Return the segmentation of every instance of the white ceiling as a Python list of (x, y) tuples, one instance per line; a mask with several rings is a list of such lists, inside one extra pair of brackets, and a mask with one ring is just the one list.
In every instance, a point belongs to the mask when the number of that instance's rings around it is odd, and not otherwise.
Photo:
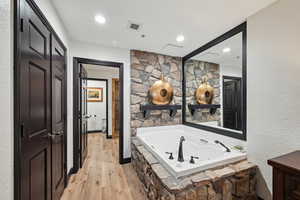
[[(209, 62), (218, 64), (224, 67), (228, 66), (229, 67), (236, 67), (241, 68), (242, 66), (242, 33), (240, 33), (236, 35), (212, 47), (191, 58), (192, 59), (196, 60)], [(229, 52), (224, 53), (222, 49), (229, 48), (232, 50)]]
[[(136, 49), (150, 51), (177, 56), (183, 56), (236, 26), (245, 21), (247, 17), (253, 14), (259, 10), (276, 1), (277, 0), (52, 0), (72, 40), (100, 44), (106, 46), (112, 46), (129, 49)], [(142, 24), (142, 29), (138, 32), (134, 32), (128, 29), (128, 21), (136, 22)], [(107, 21), (106, 25), (99, 25), (95, 23), (94, 18), (95, 14), (101, 14), (106, 17)], [(183, 34), (186, 38), (184, 42), (179, 44), (175, 41), (178, 34)], [(164, 48), (165, 44), (183, 45), (183, 48)], [(144, 38), (140, 37), (143, 33), (147, 36)]]

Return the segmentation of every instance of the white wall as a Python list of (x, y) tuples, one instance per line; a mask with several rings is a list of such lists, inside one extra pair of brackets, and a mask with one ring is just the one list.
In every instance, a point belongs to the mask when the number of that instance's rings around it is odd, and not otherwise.
[[(106, 89), (107, 86), (105, 81), (89, 80), (87, 82), (87, 86), (90, 87), (99, 88), (103, 88), (103, 101), (101, 102), (89, 102), (87, 103), (87, 107), (88, 115), (92, 115), (92, 117), (88, 119), (88, 131), (102, 130), (104, 124), (106, 126), (106, 122), (103, 123), (103, 120), (101, 119), (106, 119), (106, 106), (107, 102)], [(96, 116), (96, 117), (94, 116), (95, 114)]]
[[(124, 117), (124, 158), (127, 158), (131, 156), (130, 147), (130, 51), (125, 49), (112, 48), (78, 42), (72, 42), (70, 46), (72, 50), (72, 58), (75, 57), (94, 59), (106, 61), (120, 62), (124, 64), (124, 111), (123, 109)], [(72, 84), (69, 84), (69, 89), (72, 90), (73, 88)]]
[(269, 193), (266, 189), (264, 181), (265, 180), (268, 185), (269, 190), (271, 190), (272, 172), (271, 167), (267, 165), (267, 159), (300, 149), (300, 52), (299, 48), (300, 40), (300, 0), (281, 0), (271, 6), (265, 9), (248, 19), (248, 72), (247, 76), (248, 102), (248, 149), (249, 157), (254, 163), (258, 164), (264, 180), (260, 179), (258, 187), (260, 195), (266, 199), (270, 199)]
[(0, 65), (0, 100), (1, 98), (0, 111), (1, 112), (0, 119), (1, 124), (0, 127), (0, 134), (1, 138), (0, 143), (0, 157), (2, 160), (0, 167), (0, 199), (4, 199), (11, 200), (13, 199), (13, 24), (12, 1), (8, 0), (0, 0)]

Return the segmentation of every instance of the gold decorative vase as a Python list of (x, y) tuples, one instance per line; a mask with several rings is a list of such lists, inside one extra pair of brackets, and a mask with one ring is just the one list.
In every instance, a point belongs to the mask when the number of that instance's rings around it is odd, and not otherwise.
[(195, 97), (198, 104), (212, 104), (212, 103), (214, 96), (214, 88), (207, 82), (207, 78), (205, 77), (200, 85), (197, 89), (195, 93)]
[(170, 83), (165, 80), (163, 76), (161, 76), (160, 80), (156, 81), (152, 86), (149, 91), (149, 99), (152, 104), (159, 105), (165, 105), (170, 104), (173, 98), (173, 89)]

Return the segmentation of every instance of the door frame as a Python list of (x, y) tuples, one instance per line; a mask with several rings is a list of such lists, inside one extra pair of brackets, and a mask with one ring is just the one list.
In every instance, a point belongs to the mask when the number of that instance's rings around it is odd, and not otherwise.
[[(21, 1), (26, 1), (44, 24), (48, 28), (51, 33), (50, 42), (49, 48), (52, 49), (52, 45), (51, 43), (53, 36), (64, 50), (65, 54), (65, 85), (64, 90), (67, 95), (67, 76), (68, 56), (68, 51), (66, 47), (52, 26), (36, 3), (32, 0), (13, 0), (13, 39), (14, 43), (13, 52), (14, 56), (13, 61), (13, 70), (14, 68), (13, 77), (14, 90), (13, 95), (13, 105), (14, 111), (13, 115), (14, 121), (13, 127), (14, 127), (13, 139), (14, 147), (13, 145), (14, 151), (14, 179), (14, 200), (21, 200), (21, 139), (20, 130), (21, 132), (20, 123), (20, 109), (19, 105), (20, 101), (20, 67), (21, 59), (20, 55), (21, 47), (21, 36), (20, 32), (21, 28), (20, 9), (21, 9), (20, 4)], [(65, 114), (64, 119), (65, 128), (64, 141), (64, 155), (65, 153), (64, 161), (65, 165), (64, 176), (64, 187), (66, 187), (68, 182), (67, 161), (67, 123), (67, 100), (68, 98), (66, 94), (64, 109)], [(72, 169), (68, 172), (71, 173)], [(51, 62), (50, 66), (53, 64)]]
[(80, 158), (79, 130), (78, 131), (79, 123), (78, 117), (79, 115), (79, 107), (78, 109), (79, 101), (79, 90), (78, 86), (79, 66), (81, 64), (88, 64), (104, 66), (108, 67), (119, 68), (120, 91), (120, 129), (119, 140), (119, 163), (124, 164), (130, 162), (128, 159), (124, 159), (124, 148), (123, 150), (124, 144), (124, 113), (123, 115), (124, 109), (124, 82), (124, 64), (117, 62), (105, 61), (93, 59), (77, 57), (73, 57), (73, 163), (74, 171), (77, 172), (80, 167), (79, 157)]
[[(238, 80), (240, 82), (240, 86), (242, 89), (242, 77), (238, 77), (232, 76), (223, 75), (222, 78), (222, 104), (224, 107), (224, 102), (225, 86), (224, 88), (225, 79)], [(224, 112), (223, 110), (222, 116), (223, 124), (224, 122)], [(240, 103), (240, 107), (242, 104), (242, 96), (241, 94)], [(239, 114), (241, 115), (242, 111), (242, 108)], [(242, 120), (241, 118), (241, 122), (242, 124)]]
[[(109, 93), (108, 84), (108, 79), (94, 78), (86, 78), (86, 80), (99, 81), (105, 82), (106, 84), (106, 136), (108, 139), (108, 121), (109, 123), (108, 119), (109, 121), (108, 116), (108, 97)], [(102, 130), (91, 130), (93, 131), (88, 131), (88, 133), (102, 132), (100, 131)]]

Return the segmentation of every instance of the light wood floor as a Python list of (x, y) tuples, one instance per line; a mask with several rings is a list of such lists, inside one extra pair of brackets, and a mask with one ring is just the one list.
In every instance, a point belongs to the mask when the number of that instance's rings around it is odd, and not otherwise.
[(61, 200), (147, 200), (141, 184), (131, 164), (121, 165), (119, 164), (118, 153), (119, 155), (118, 146), (118, 139), (106, 139), (105, 134), (93, 133), (95, 134), (89, 134), (88, 139), (88, 155), (83, 167), (79, 172), (71, 177), (69, 183), (62, 196)]

